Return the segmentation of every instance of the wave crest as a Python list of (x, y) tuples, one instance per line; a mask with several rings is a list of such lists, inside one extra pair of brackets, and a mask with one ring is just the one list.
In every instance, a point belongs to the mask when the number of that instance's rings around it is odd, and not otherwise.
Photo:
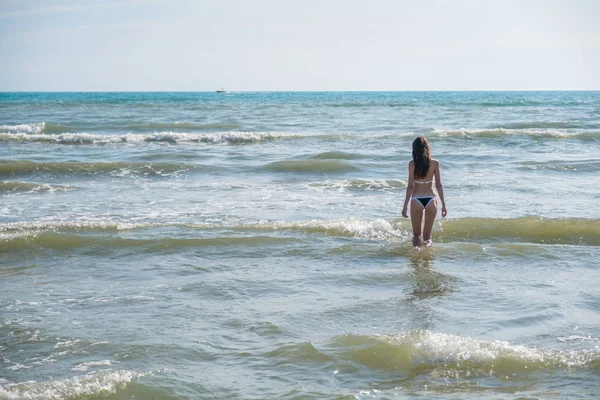
[(285, 230), (293, 230), (311, 233), (322, 233), (328, 235), (335, 236), (365, 238), (382, 239), (391, 239), (406, 238), (409, 234), (401, 229), (399, 224), (394, 224), (382, 219), (373, 220), (373, 221), (350, 218), (349, 219), (333, 220), (322, 220), (300, 221), (293, 222), (285, 221), (278, 221), (258, 224), (249, 226), (256, 229)]
[(0, 181), (0, 194), (7, 193), (30, 193), (45, 192), (68, 191), (72, 188), (68, 186), (59, 185), (55, 185), (40, 183), (27, 182), (13, 181)]
[(350, 179), (352, 180), (334, 181), (330, 181), (311, 183), (307, 186), (315, 188), (324, 188), (338, 191), (353, 190), (376, 191), (392, 191), (405, 188), (406, 186), (406, 181), (395, 179), (389, 179), (385, 180), (381, 179)]
[(499, 127), (500, 128), (478, 129), (464, 129), (466, 128), (445, 130), (443, 129), (434, 129), (432, 134), (439, 137), (458, 138), (468, 138), (472, 137), (493, 139), (498, 138), (505, 138), (511, 136), (523, 136), (535, 139), (577, 139), (585, 141), (589, 141), (600, 140), (600, 132), (594, 131), (570, 131), (548, 128), (538, 128), (514, 129)]
[[(271, 221), (242, 225), (224, 225), (204, 223), (172, 223), (93, 221), (37, 221), (0, 224), (0, 247), (5, 250), (43, 244), (50, 248), (63, 242), (72, 247), (96, 243), (108, 246), (142, 246), (169, 242), (170, 247), (195, 245), (202, 246), (215, 246), (239, 244), (254, 242), (260, 244), (290, 239), (270, 235), (254, 236), (257, 231), (275, 232), (280, 231), (287, 231), (338, 237), (370, 239), (404, 243), (410, 236), (410, 222), (405, 220), (388, 221), (383, 219), (365, 220), (353, 218), (335, 220)], [(545, 219), (537, 217), (525, 217), (516, 219), (470, 218), (439, 221), (434, 231), (434, 241), (441, 243), (523, 243), (600, 246), (600, 233), (597, 220), (575, 219)], [(122, 230), (141, 230), (159, 227), (171, 227), (190, 232), (183, 238), (128, 239), (128, 244), (119, 236), (112, 236)], [(243, 236), (219, 235), (219, 228), (239, 232)], [(214, 229), (217, 235), (208, 237), (203, 233), (200, 238), (194, 231), (208, 231)], [(98, 233), (104, 235), (86, 235), (90, 233)], [(476, 246), (476, 250), (480, 251), (480, 246)]]
[(565, 219), (546, 219), (539, 217), (522, 217), (512, 219), (490, 218), (466, 218), (445, 220), (440, 222), (440, 231), (436, 233), (436, 237), (443, 241), (493, 241), (528, 242), (542, 244), (567, 244), (600, 246), (599, 220), (579, 219), (575, 218)]
[(82, 376), (60, 380), (41, 382), (30, 381), (21, 383), (7, 384), (0, 388), (0, 398), (9, 400), (18, 399), (45, 399), (52, 400), (78, 398), (86, 398), (101, 395), (103, 397), (116, 394), (119, 390), (124, 389), (133, 379), (148, 375), (148, 373), (138, 373), (130, 371), (100, 371), (102, 372), (90, 373)]
[(342, 359), (352, 362), (356, 362), (369, 367), (394, 371), (407, 371), (440, 367), (466, 371), (483, 371), (487, 373), (498, 373), (505, 375), (533, 370), (565, 368), (594, 368), (600, 365), (600, 349), (566, 351), (556, 350), (544, 350), (513, 344), (503, 341), (488, 341), (448, 334), (431, 332), (426, 330), (401, 333), (395, 336), (379, 335), (355, 335), (349, 334), (336, 338), (331, 346)]
[(127, 162), (43, 162), (23, 160), (23, 161), (0, 162), (0, 174), (17, 175), (41, 172), (46, 173), (71, 174), (93, 175), (105, 173), (121, 176), (125, 176), (133, 174), (157, 176), (169, 176), (177, 173), (200, 168), (202, 167), (192, 165), (160, 162), (153, 163)]
[(160, 132), (149, 134), (136, 134), (130, 133), (122, 135), (109, 135), (85, 133), (38, 134), (39, 132), (28, 133), (20, 132), (0, 132), (0, 142), (30, 142), (77, 145), (94, 144), (94, 145), (127, 143), (127, 144), (150, 143), (154, 142), (175, 144), (186, 143), (227, 144), (250, 144), (281, 139), (300, 137), (297, 135), (269, 132), (227, 132), (208, 134), (172, 132)]
[(15, 125), (0, 125), (0, 133), (19, 134), (39, 134), (44, 132), (46, 125), (44, 121), (40, 123), (23, 124)]

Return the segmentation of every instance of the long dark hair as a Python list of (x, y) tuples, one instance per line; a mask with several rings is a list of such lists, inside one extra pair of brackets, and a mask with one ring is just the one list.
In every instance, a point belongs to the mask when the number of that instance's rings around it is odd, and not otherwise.
[(429, 144), (426, 138), (422, 136), (419, 136), (413, 141), (412, 146), (412, 155), (414, 163), (414, 177), (418, 179), (419, 178), (424, 178), (428, 173), (431, 162), (431, 156)]

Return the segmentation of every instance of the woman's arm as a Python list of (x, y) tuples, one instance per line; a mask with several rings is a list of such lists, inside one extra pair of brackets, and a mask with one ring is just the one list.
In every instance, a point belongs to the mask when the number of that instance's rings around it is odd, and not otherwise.
[(415, 186), (414, 177), (414, 162), (410, 160), (408, 168), (408, 182), (406, 190), (406, 195), (402, 212), (402, 216), (405, 218), (408, 218), (408, 205), (412, 196), (413, 191)]
[(442, 180), (441, 179), (440, 164), (438, 160), (437, 165), (437, 167), (434, 174), (435, 174), (435, 183), (436, 187), (440, 200), (442, 204), (442, 217), (446, 217), (447, 213), (444, 196)]

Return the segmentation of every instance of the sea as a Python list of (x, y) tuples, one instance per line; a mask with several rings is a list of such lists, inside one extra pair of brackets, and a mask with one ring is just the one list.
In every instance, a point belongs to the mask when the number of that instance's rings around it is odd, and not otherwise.
[[(444, 92), (278, 92), (0, 93), (0, 399), (336, 399), (600, 399), (600, 91), (529, 92)], [(410, 220), (401, 217), (413, 139), (422, 135), (429, 140), (433, 157), (440, 162), (448, 216), (436, 218), (431, 248), (413, 248)]]

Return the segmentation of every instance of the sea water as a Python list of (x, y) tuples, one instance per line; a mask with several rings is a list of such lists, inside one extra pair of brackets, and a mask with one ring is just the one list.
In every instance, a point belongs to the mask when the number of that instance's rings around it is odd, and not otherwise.
[[(191, 93), (0, 93), (0, 399), (519, 399), (598, 398), (600, 389), (600, 92), (355, 92)], [(435, 222), (432, 248), (413, 249), (410, 221), (401, 217), (413, 138), (426, 135), (439, 162), (449, 216)]]

